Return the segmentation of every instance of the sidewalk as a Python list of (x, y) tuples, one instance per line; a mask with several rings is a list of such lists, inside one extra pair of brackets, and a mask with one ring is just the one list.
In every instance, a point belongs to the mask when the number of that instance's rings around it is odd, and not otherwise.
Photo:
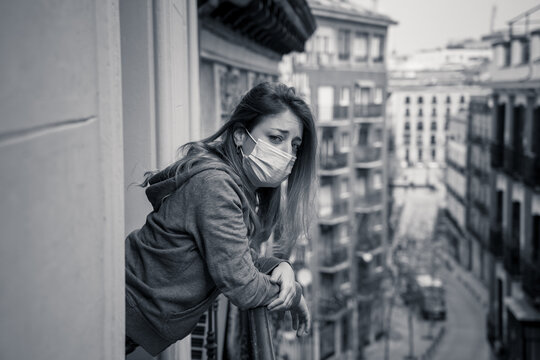
[(435, 253), (437, 257), (441, 260), (442, 264), (446, 266), (446, 269), (454, 275), (458, 281), (462, 283), (464, 286), (483, 307), (487, 311), (489, 304), (489, 292), (485, 285), (470, 272), (463, 268), (449, 255), (442, 249), (437, 249)]

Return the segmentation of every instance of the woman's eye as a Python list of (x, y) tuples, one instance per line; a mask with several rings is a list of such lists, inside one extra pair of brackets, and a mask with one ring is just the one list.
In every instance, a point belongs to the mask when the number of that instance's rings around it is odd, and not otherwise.
[(280, 136), (270, 135), (269, 138), (271, 142), (278, 144), (282, 142), (283, 140), (284, 139)]

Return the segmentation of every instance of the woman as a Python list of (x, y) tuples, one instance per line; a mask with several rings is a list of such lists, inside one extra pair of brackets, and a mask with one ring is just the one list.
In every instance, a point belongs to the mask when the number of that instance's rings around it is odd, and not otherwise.
[[(309, 206), (310, 188), (313, 179), (316, 148), (316, 134), (312, 115), (306, 103), (291, 89), (282, 84), (263, 83), (254, 87), (243, 97), (227, 123), (213, 135), (199, 142), (184, 145), (185, 156), (161, 172), (148, 174), (143, 186), (147, 186), (146, 194), (153, 207), (143, 227), (126, 238), (126, 353), (140, 345), (153, 356), (191, 332), (199, 318), (221, 292), (234, 304), (243, 310), (266, 305), (270, 311), (290, 310), (298, 337), (308, 333), (311, 323), (310, 315), (299, 284), (294, 281), (294, 272), (288, 262), (272, 257), (258, 257), (256, 249), (274, 232), (280, 234), (276, 251), (281, 254), (288, 254), (301, 232), (307, 228), (305, 220)], [(287, 179), (286, 204), (282, 206), (281, 183)]]

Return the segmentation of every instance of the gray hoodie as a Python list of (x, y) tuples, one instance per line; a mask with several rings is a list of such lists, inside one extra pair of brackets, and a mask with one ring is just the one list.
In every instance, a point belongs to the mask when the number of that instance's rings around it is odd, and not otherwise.
[[(200, 318), (220, 292), (224, 293), (232, 303), (242, 309), (253, 308), (269, 304), (279, 293), (279, 286), (270, 282), (268, 274), (283, 260), (272, 258), (259, 258), (254, 250), (250, 249), (246, 226), (248, 203), (239, 178), (232, 168), (218, 158), (198, 165), (175, 178), (174, 173), (166, 169), (152, 177), (146, 192), (154, 210), (148, 215), (144, 226), (128, 235), (125, 245), (126, 251), (126, 334), (152, 355), (156, 355), (174, 342), (187, 336)], [(296, 303), (300, 300), (301, 289), (297, 283)]]

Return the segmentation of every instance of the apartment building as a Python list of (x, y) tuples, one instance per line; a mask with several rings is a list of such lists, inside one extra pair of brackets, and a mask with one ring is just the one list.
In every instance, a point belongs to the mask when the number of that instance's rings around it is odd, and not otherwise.
[(493, 103), (491, 145), (491, 161), (492, 171), (490, 191), (491, 202), (490, 213), (490, 301), (488, 319), (488, 337), (498, 358), (507, 359), (537, 359), (540, 353), (540, 29), (530, 19), (538, 18), (540, 5), (509, 21), (509, 30), (491, 37), (496, 60), (490, 70), (490, 83)]
[(288, 59), (289, 70), (286, 75), (290, 82), (308, 98), (316, 115), (320, 148), (318, 168), (318, 221), (311, 244), (312, 250), (308, 265), (313, 275), (314, 315), (314, 329), (313, 333), (314, 359), (336, 359), (348, 356), (356, 357), (364, 344), (375, 339), (383, 330), (383, 307), (381, 283), (385, 267), (385, 246), (387, 239), (387, 202), (385, 158), (386, 154), (385, 107), (387, 94), (386, 51), (387, 28), (397, 23), (388, 17), (348, 1), (308, 1), (317, 22), (317, 31), (307, 43), (305, 52), (295, 54)]
[(486, 41), (464, 41), (459, 43), (450, 44), (444, 49), (427, 50), (405, 57), (394, 57), (389, 65), (389, 90), (392, 94), (388, 102), (388, 112), (391, 117), (396, 137), (396, 156), (401, 163), (402, 171), (397, 183), (423, 185), (442, 182), (442, 169), (446, 164), (446, 139), (450, 118), (468, 109), (470, 97), (485, 91), (478, 85), (483, 71), (491, 56), (489, 45)]
[(489, 230), (490, 224), (489, 220), (490, 198), (489, 182), (491, 169), (490, 164), (490, 145), (492, 102), (489, 95), (471, 97), (469, 104), (469, 111), (467, 120), (467, 174), (466, 231), (468, 239), (470, 257), (469, 268), (477, 278), (481, 280), (486, 286), (488, 285), (489, 263)]
[(466, 145), (467, 133), (467, 120), (466, 111), (464, 110), (458, 114), (450, 117), (448, 123), (446, 157), (446, 165), (444, 169), (444, 181), (446, 188), (446, 208), (447, 230), (446, 235), (449, 251), (465, 268), (469, 268), (471, 261), (471, 244), (466, 234), (466, 215), (467, 181), (466, 169), (467, 163), (467, 149)]

